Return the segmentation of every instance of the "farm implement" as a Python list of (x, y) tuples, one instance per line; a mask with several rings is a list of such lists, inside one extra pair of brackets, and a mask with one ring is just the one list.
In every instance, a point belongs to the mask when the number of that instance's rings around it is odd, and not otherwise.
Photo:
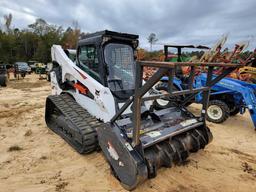
[[(255, 93), (256, 89), (256, 85), (251, 83), (227, 77), (212, 86), (210, 94), (209, 99), (208, 107), (206, 111), (206, 119), (211, 122), (217, 123), (221, 123), (225, 121), (229, 116), (233, 116), (239, 113), (242, 114), (248, 109), (253, 123), (256, 129), (256, 97)], [(173, 82), (174, 82), (174, 89), (179, 90), (188, 89), (189, 74), (190, 72), (186, 69), (182, 68), (184, 69), (176, 70), (177, 72)], [(199, 88), (205, 86), (207, 79), (207, 75), (204, 68), (198, 69), (193, 69), (196, 73), (196, 75), (193, 84), (193, 88)], [(170, 100), (166, 99), (160, 99), (155, 102), (156, 108), (161, 109), (172, 105), (173, 102), (171, 98)], [(156, 86), (156, 90), (167, 91), (167, 85), (168, 77), (166, 76), (161, 79), (162, 83), (161, 83)], [(181, 54), (181, 46), (171, 45), (165, 45), (165, 55), (167, 56), (168, 52), (168, 48), (175, 48), (180, 51), (178, 51), (178, 61), (182, 61)], [(192, 103), (190, 102), (202, 103), (203, 99), (202, 93), (198, 93), (188, 104)], [(223, 70), (218, 70), (221, 68), (215, 69), (215, 73), (212, 77), (213, 79), (216, 78), (216, 70), (217, 74)], [(181, 101), (185, 99), (184, 95), (177, 98), (175, 98)], [(196, 48), (189, 46), (182, 46), (182, 48)]]

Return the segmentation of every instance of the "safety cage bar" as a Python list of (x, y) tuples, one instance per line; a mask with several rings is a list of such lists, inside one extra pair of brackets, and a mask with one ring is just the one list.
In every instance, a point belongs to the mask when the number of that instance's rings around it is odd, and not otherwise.
[[(139, 136), (140, 136), (141, 114), (141, 103), (144, 101), (153, 100), (169, 96), (188, 95), (182, 103), (183, 106), (192, 99), (200, 92), (203, 92), (203, 96), (201, 116), (205, 122), (205, 111), (206, 111), (209, 98), (210, 88), (219, 81), (235, 69), (244, 65), (239, 64), (229, 63), (220, 63), (198, 62), (168, 62), (146, 61), (137, 61), (136, 65), (135, 86), (134, 95), (130, 97), (114, 116), (111, 120), (111, 123), (115, 122), (122, 114), (131, 104), (133, 101), (133, 119), (132, 117), (133, 125), (133, 129), (132, 144), (134, 147), (139, 145), (140, 141)], [(191, 68), (189, 78), (188, 89), (177, 91), (172, 91), (173, 84), (173, 80), (175, 76), (175, 69), (179, 66), (190, 66)], [(208, 67), (207, 73), (207, 77), (206, 86), (199, 88), (193, 88), (193, 83), (195, 75), (195, 67), (198, 66)], [(143, 97), (162, 77), (168, 75), (168, 93), (146, 96), (148, 97)], [(143, 78), (143, 66), (159, 68), (142, 86)], [(223, 68), (222, 72), (212, 79), (214, 67), (221, 67)]]

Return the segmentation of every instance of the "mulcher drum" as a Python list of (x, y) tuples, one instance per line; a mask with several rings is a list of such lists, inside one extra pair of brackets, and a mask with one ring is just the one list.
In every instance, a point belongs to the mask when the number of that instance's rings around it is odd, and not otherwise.
[(61, 95), (54, 95), (48, 96), (46, 102), (45, 119), (48, 127), (70, 144), (75, 150), (82, 154), (93, 152), (99, 148), (96, 130), (102, 125), (98, 120), (94, 118), (83, 108), (70, 96), (66, 94)]

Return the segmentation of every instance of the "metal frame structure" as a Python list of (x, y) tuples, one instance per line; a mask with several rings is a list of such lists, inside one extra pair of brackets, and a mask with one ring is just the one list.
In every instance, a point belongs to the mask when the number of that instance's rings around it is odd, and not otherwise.
[[(254, 125), (255, 130), (256, 128), (256, 107), (255, 102), (256, 98), (254, 92), (256, 85), (242, 81), (231, 78), (226, 78), (221, 80), (221, 82), (217, 84), (212, 87), (212, 91), (210, 95), (212, 95), (214, 100), (219, 100), (218, 97), (223, 103), (224, 101), (227, 105), (229, 101), (230, 102), (235, 103), (240, 109), (240, 114), (243, 114), (245, 111), (245, 107), (247, 107)], [(164, 45), (165, 61), (169, 60), (168, 59), (168, 49), (169, 47), (177, 49), (177, 61), (181, 63), (181, 54), (183, 48), (210, 49), (206, 46), (198, 45), (200, 46), (188, 45)], [(201, 84), (207, 81), (207, 77), (201, 74), (196, 77), (196, 83), (194, 83), (194, 87), (201, 88)], [(255, 55), (256, 51), (249, 56), (246, 60), (239, 59), (240, 64), (247, 65), (249, 60)], [(200, 103), (202, 102), (202, 97), (198, 95), (195, 98), (195, 102)], [(190, 81), (192, 77), (194, 67), (191, 67), (190, 75), (188, 80)], [(229, 100), (223, 99), (224, 94), (230, 94)], [(182, 90), (182, 87), (179, 81), (176, 81), (175, 84), (176, 87), (180, 87)], [(177, 76), (182, 82), (182, 75), (178, 76), (179, 72)], [(223, 62), (228, 62), (228, 60), (223, 60)], [(233, 55), (235, 52), (233, 50)], [(244, 67), (240, 68), (243, 69)], [(215, 73), (216, 75), (216, 70)]]
[[(243, 65), (230, 63), (222, 63), (192, 62), (165, 62), (143, 61), (137, 61), (136, 68), (135, 91), (134, 96), (127, 100), (125, 104), (121, 108), (111, 120), (111, 123), (115, 122), (129, 106), (133, 103), (133, 129), (132, 144), (134, 148), (140, 145), (140, 136), (141, 114), (141, 106), (142, 102), (149, 100), (153, 100), (169, 96), (185, 95), (189, 95), (182, 104), (183, 105), (191, 100), (194, 96), (200, 92), (203, 92), (203, 98), (201, 116), (205, 124), (205, 116), (208, 103), (209, 99), (210, 88), (228, 74), (238, 67), (244, 66)], [(172, 88), (173, 83), (173, 79), (175, 75), (175, 66), (191, 66), (191, 71), (189, 79), (189, 89), (178, 91), (173, 91)], [(153, 95), (143, 97), (145, 94), (151, 88), (166, 74), (169, 76), (169, 83), (168, 81), (169, 89), (169, 93)], [(206, 86), (199, 88), (193, 88), (194, 75), (195, 67), (200, 66), (208, 67), (207, 78)], [(154, 75), (144, 84), (142, 84), (143, 70), (145, 66), (158, 68)], [(213, 71), (214, 67), (223, 67), (224, 69), (221, 74), (213, 78)]]
[(181, 62), (181, 57), (182, 51), (181, 53), (182, 48), (186, 48), (201, 49), (207, 49), (209, 50), (210, 48), (206, 46), (200, 45), (197, 46), (193, 45), (164, 45), (164, 49), (165, 61), (167, 61), (168, 55), (168, 49), (169, 47), (174, 48), (178, 49), (177, 50), (177, 57), (178, 55), (177, 61), (180, 62)]

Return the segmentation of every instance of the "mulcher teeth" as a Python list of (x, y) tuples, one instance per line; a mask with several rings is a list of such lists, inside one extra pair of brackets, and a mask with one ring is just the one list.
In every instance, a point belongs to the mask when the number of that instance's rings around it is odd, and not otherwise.
[(147, 163), (148, 171), (148, 177), (151, 178), (155, 177), (157, 174), (157, 169), (163, 166), (164, 167), (170, 167), (174, 164), (180, 164), (184, 162), (188, 157), (190, 153), (196, 152), (200, 149), (203, 149), (208, 143), (208, 141), (211, 141), (211, 132), (207, 133), (208, 129), (195, 129), (183, 135), (179, 136), (173, 138), (168, 141), (165, 141), (145, 149), (145, 159)]

